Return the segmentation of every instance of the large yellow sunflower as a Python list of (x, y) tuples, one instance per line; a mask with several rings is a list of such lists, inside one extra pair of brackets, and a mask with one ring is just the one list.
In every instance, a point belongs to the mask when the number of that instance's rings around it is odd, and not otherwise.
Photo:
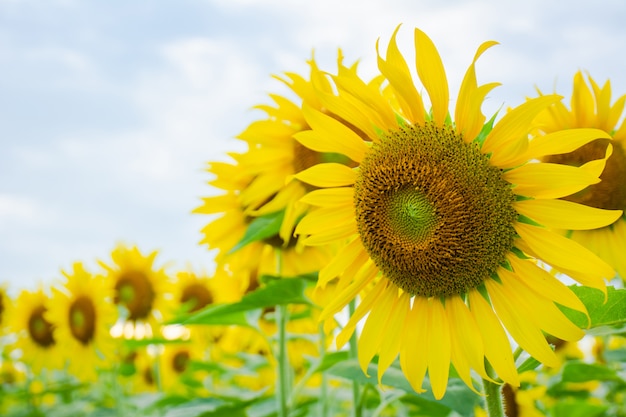
[(162, 314), (168, 306), (171, 282), (163, 267), (158, 268), (153, 264), (157, 255), (157, 250), (147, 255), (143, 255), (137, 247), (127, 247), (119, 244), (111, 253), (112, 265), (99, 260), (100, 265), (106, 270), (106, 278), (114, 291), (113, 298), (115, 304), (122, 308), (127, 324), (149, 325), (150, 331), (155, 331), (163, 318)]
[(495, 41), (481, 44), (462, 81), (453, 117), (448, 111), (449, 95), (446, 74), (436, 47), (423, 31), (415, 28), (416, 71), (430, 102), (431, 111), (414, 83), (409, 66), (397, 47), (395, 31), (384, 57), (378, 55), (378, 67), (389, 83), (393, 98), (363, 82), (352, 68), (341, 67), (333, 78), (338, 93), (317, 92), (325, 108), (349, 123), (341, 123), (321, 111), (304, 107), (304, 115), (312, 130), (295, 136), (306, 145), (314, 142), (318, 150), (343, 153), (358, 165), (353, 169), (341, 164), (318, 164), (295, 176), (319, 188), (303, 198), (306, 203), (319, 207), (301, 220), (295, 232), (306, 236), (305, 244), (318, 245), (345, 239), (352, 239), (320, 273), (319, 286), (339, 276), (337, 295), (324, 309), (321, 319), (331, 316), (371, 285), (337, 340), (341, 346), (354, 331), (357, 323), (369, 312), (358, 342), (358, 358), (363, 370), (378, 353), (378, 380), (399, 354), (401, 368), (416, 391), (421, 392), (427, 370), (434, 397), (441, 398), (445, 393), (451, 362), (463, 380), (472, 388), (471, 369), (491, 381), (485, 366), (485, 358), (502, 380), (516, 386), (519, 382), (507, 332), (531, 355), (548, 366), (558, 362), (543, 332), (568, 340), (578, 340), (584, 333), (566, 318), (555, 303), (585, 312), (585, 307), (570, 289), (537, 265), (537, 259), (583, 283), (605, 291), (604, 280), (614, 275), (611, 267), (576, 243), (544, 227), (562, 223), (573, 229), (594, 228), (613, 222), (622, 212), (596, 209), (556, 199), (598, 182), (607, 156), (580, 167), (527, 162), (553, 151), (566, 152), (596, 138), (609, 137), (601, 131), (588, 129), (555, 132), (529, 142), (528, 136), (534, 116), (561, 97), (547, 96), (530, 101), (508, 112), (497, 122), (486, 122), (480, 107), (487, 93), (498, 84), (477, 85), (474, 63)]
[(41, 288), (34, 292), (23, 290), (15, 301), (15, 307), (9, 323), (9, 329), (18, 337), (13, 347), (22, 351), (21, 360), (30, 367), (35, 374), (39, 373), (42, 368), (49, 369), (60, 369), (63, 365), (60, 342), (54, 325), (47, 320), (45, 314), (49, 307), (49, 296)]
[[(601, 87), (588, 75), (588, 86), (581, 72), (577, 72), (574, 77), (570, 110), (561, 102), (556, 103), (538, 116), (535, 122), (540, 133), (551, 133), (562, 129), (579, 128), (594, 128), (602, 130), (612, 137), (611, 141), (604, 139), (598, 139), (570, 152), (546, 155), (541, 159), (545, 162), (578, 166), (603, 156), (609, 143), (613, 146), (612, 154), (607, 160), (605, 168), (600, 177), (602, 181), (562, 199), (597, 208), (619, 210), (626, 210), (626, 124), (623, 119), (626, 94), (611, 103), (611, 86), (609, 80)], [(626, 281), (626, 214), (608, 226), (590, 230), (570, 230), (569, 234), (571, 238), (585, 246), (615, 268), (622, 279)]]
[(56, 328), (56, 336), (63, 347), (62, 355), (66, 361), (68, 371), (81, 380), (94, 381), (97, 377), (97, 370), (105, 368), (116, 346), (109, 332), (116, 319), (116, 313), (113, 301), (113, 291), (105, 282), (102, 276), (96, 276), (84, 269), (83, 263), (75, 263), (71, 272), (61, 271), (67, 280), (62, 288), (53, 288), (53, 296), (50, 307), (45, 316)]

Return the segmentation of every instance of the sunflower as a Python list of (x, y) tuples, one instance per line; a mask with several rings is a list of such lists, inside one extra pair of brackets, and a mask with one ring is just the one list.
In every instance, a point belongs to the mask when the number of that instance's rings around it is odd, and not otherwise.
[(156, 330), (164, 312), (167, 307), (171, 284), (164, 268), (155, 268), (154, 263), (157, 254), (156, 250), (145, 256), (141, 253), (137, 247), (127, 247), (123, 245), (119, 245), (112, 251), (111, 256), (113, 263), (109, 264), (99, 261), (100, 265), (106, 270), (106, 277), (113, 289), (113, 301), (122, 309), (126, 322), (135, 325), (148, 325), (151, 331)]
[(51, 301), (49, 310), (45, 313), (45, 318), (56, 327), (56, 336), (63, 347), (63, 356), (67, 364), (69, 372), (81, 380), (94, 381), (97, 377), (97, 370), (106, 366), (107, 361), (114, 349), (114, 342), (110, 334), (110, 330), (116, 319), (116, 311), (112, 303), (113, 293), (111, 288), (106, 285), (103, 277), (94, 275), (87, 271), (82, 263), (78, 262), (74, 264), (71, 272), (61, 271), (67, 280), (61, 288), (53, 288), (53, 297)]
[(34, 292), (26, 290), (21, 291), (15, 302), (13, 313), (8, 324), (9, 328), (17, 337), (13, 348), (21, 350), (21, 361), (28, 365), (36, 375), (43, 368), (54, 370), (63, 368), (63, 361), (59, 341), (55, 326), (45, 317), (49, 304), (49, 297), (42, 288)]
[(201, 385), (197, 380), (195, 373), (190, 365), (193, 360), (197, 362), (205, 360), (206, 347), (203, 343), (199, 343), (199, 339), (194, 339), (187, 343), (165, 344), (159, 358), (159, 373), (162, 390), (169, 393), (176, 393), (180, 394), (191, 393), (204, 396), (209, 393), (202, 393)]
[[(597, 128), (611, 136), (612, 140), (600, 138), (576, 149), (562, 153), (553, 153), (543, 156), (542, 161), (573, 166), (579, 166), (604, 155), (610, 141), (612, 152), (600, 177), (602, 181), (591, 185), (578, 192), (562, 199), (596, 208), (618, 210), (626, 210), (626, 124), (623, 117), (626, 95), (620, 97), (611, 105), (611, 86), (608, 80), (601, 88), (590, 75), (587, 83), (581, 72), (577, 72), (574, 77), (570, 109), (560, 102), (555, 104), (541, 113), (535, 122), (540, 133), (550, 133), (564, 129), (579, 128)], [(611, 224), (590, 230), (568, 230), (569, 236), (589, 249), (615, 268), (622, 279), (626, 279), (626, 215), (622, 215)]]
[[(203, 198), (203, 204), (195, 209), (194, 213), (219, 216), (201, 230), (205, 238), (200, 242), (218, 250), (217, 261), (228, 263), (234, 248), (238, 249), (235, 255), (238, 259), (234, 264), (258, 271), (259, 275), (274, 274), (279, 270), (282, 276), (290, 276), (317, 271), (330, 260), (332, 248), (320, 247), (303, 247), (293, 233), (296, 224), (309, 208), (299, 201), (312, 187), (296, 179), (293, 175), (321, 162), (352, 163), (349, 159), (337, 152), (320, 152), (314, 147), (304, 146), (293, 138), (294, 134), (310, 129), (301, 110), (302, 105), (322, 110), (322, 104), (316, 94), (316, 88), (331, 93), (331, 86), (313, 59), (309, 61), (310, 75), (308, 79), (294, 73), (287, 73), (284, 78), (276, 77), (286, 85), (296, 97), (295, 102), (281, 95), (269, 94), (275, 104), (255, 106), (266, 114), (266, 118), (252, 122), (238, 137), (247, 145), (247, 152), (230, 154), (231, 162), (210, 162), (207, 171), (216, 177), (209, 184), (223, 191), (219, 195)], [(275, 232), (242, 248), (238, 245), (255, 222), (269, 219), (277, 225)], [(279, 250), (282, 254), (279, 262), (276, 255)]]
[(607, 264), (578, 244), (544, 227), (560, 223), (574, 229), (594, 228), (613, 222), (622, 212), (601, 210), (556, 199), (598, 182), (606, 157), (578, 168), (530, 161), (552, 150), (567, 152), (574, 147), (562, 137), (572, 137), (577, 146), (608, 135), (598, 130), (572, 130), (545, 135), (529, 143), (528, 136), (534, 116), (561, 97), (547, 96), (528, 101), (504, 115), (496, 124), (495, 117), (486, 123), (480, 104), (497, 83), (477, 86), (474, 63), (495, 41), (481, 44), (462, 81), (453, 119), (448, 112), (449, 93), (445, 71), (436, 47), (425, 33), (415, 28), (416, 71), (431, 102), (429, 112), (396, 42), (396, 28), (384, 57), (378, 56), (378, 67), (388, 81), (393, 97), (363, 82), (352, 68), (341, 67), (333, 79), (337, 93), (318, 92), (324, 107), (349, 123), (345, 124), (311, 107), (303, 110), (311, 131), (294, 136), (306, 145), (315, 141), (317, 149), (345, 154), (355, 162), (356, 168), (331, 163), (315, 165), (295, 176), (319, 188), (304, 196), (304, 202), (318, 207), (301, 220), (295, 232), (306, 237), (304, 244), (321, 245), (340, 240), (349, 241), (320, 273), (319, 286), (339, 276), (336, 295), (325, 307), (320, 318), (331, 317), (368, 288), (357, 309), (338, 336), (337, 343), (342, 346), (368, 312), (358, 343), (358, 358), (363, 371), (378, 353), (378, 381), (399, 354), (401, 368), (415, 391), (420, 392), (427, 370), (435, 398), (445, 395), (451, 362), (466, 384), (472, 389), (471, 368), (486, 380), (493, 380), (484, 364), (485, 358), (503, 381), (518, 386), (519, 380), (506, 331), (530, 354), (546, 365), (557, 365), (557, 359), (542, 332), (567, 340), (577, 340), (585, 334), (558, 309), (556, 303), (584, 312), (586, 308), (570, 289), (536, 264), (539, 260), (585, 284), (606, 291), (604, 280), (615, 273)]

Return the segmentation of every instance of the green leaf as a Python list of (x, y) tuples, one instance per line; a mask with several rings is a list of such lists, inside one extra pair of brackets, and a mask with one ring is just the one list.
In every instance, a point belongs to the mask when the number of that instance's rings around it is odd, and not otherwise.
[(604, 405), (600, 405), (585, 401), (559, 401), (552, 407), (550, 415), (557, 417), (594, 417), (605, 416), (608, 409), (608, 407)]
[[(427, 391), (421, 394), (416, 394), (401, 370), (395, 366), (391, 366), (385, 373), (382, 378), (382, 384), (388, 386), (400, 389), (417, 398), (426, 402), (434, 403), (448, 408), (448, 411), (454, 411), (463, 416), (474, 416), (474, 407), (479, 404), (480, 398), (465, 385), (461, 380), (454, 378), (450, 378), (445, 396), (440, 400), (436, 400), (429, 390), (430, 386), (427, 377), (424, 381), (424, 387)], [(367, 370), (369, 377), (362, 372), (357, 360), (354, 359), (340, 362), (328, 369), (329, 374), (340, 377), (359, 382), (361, 384), (368, 384), (377, 385), (377, 365), (373, 363), (369, 365)]]
[(148, 338), (144, 339), (124, 339), (123, 341), (124, 345), (131, 349), (135, 349), (145, 347), (151, 345), (178, 344), (186, 344), (190, 342), (187, 340), (176, 339), (154, 338)]
[(282, 210), (280, 211), (257, 217), (252, 221), (250, 223), (243, 237), (229, 252), (232, 254), (250, 243), (268, 238), (278, 234), (286, 211)]
[(346, 361), (349, 359), (349, 351), (336, 351), (338, 352), (333, 352), (325, 354), (323, 358), (317, 366), (314, 372), (322, 372), (328, 369), (338, 363)]
[(541, 363), (539, 361), (532, 357), (528, 357), (517, 369), (520, 374), (524, 372), (533, 370), (537, 368)]
[(617, 381), (621, 380), (617, 374), (616, 371), (600, 364), (591, 364), (579, 362), (571, 362), (567, 362), (564, 367), (562, 373), (562, 382), (573, 382), (602, 381)]
[(576, 285), (568, 286), (578, 297), (586, 307), (592, 322), (588, 324), (586, 316), (582, 313), (563, 306), (558, 306), (570, 320), (581, 328), (586, 328), (589, 324), (589, 334), (594, 334), (599, 333), (606, 334), (606, 332), (613, 333), (621, 332), (626, 324), (626, 290), (607, 287), (607, 299), (605, 303), (604, 295), (600, 290), (588, 287)]
[(226, 324), (247, 325), (255, 322), (258, 317), (251, 317), (245, 314), (250, 311), (278, 305), (297, 304), (311, 304), (311, 302), (304, 293), (309, 279), (302, 277), (296, 277), (284, 279), (274, 280), (269, 282), (264, 286), (252, 292), (247, 294), (238, 302), (228, 304), (212, 305), (193, 314), (180, 316), (169, 323), (196, 324), (214, 325), (217, 324), (228, 325)]

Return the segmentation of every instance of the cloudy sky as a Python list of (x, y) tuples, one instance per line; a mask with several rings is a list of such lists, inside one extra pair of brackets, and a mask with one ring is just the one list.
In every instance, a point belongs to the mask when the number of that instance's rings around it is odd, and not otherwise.
[(375, 42), (379, 36), (384, 45), (398, 23), (403, 23), (399, 44), (410, 52), (411, 27), (418, 26), (428, 34), (440, 49), (454, 92), (479, 43), (494, 39), (502, 44), (486, 53), (477, 65), (479, 82), (500, 81), (503, 85), (491, 93), (484, 109), (489, 114), (504, 105), (517, 105), (538, 86), (543, 90), (570, 94), (572, 75), (581, 68), (601, 82), (611, 78), (614, 94), (626, 94), (626, 3), (621, 0), (591, 2), (574, 0), (568, 2), (480, 0), (404, 0), (206, 0), (156, 1), (0, 0), (0, 278), (13, 292), (55, 279), (76, 260), (95, 266), (95, 258), (106, 259), (118, 241), (137, 245), (144, 252), (160, 250), (159, 261), (196, 269), (212, 269), (212, 254), (197, 244), (205, 218), (190, 213), (204, 195), (211, 194), (203, 168), (207, 161), (224, 159), (224, 152), (241, 149), (234, 137), (261, 114), (250, 109), (253, 105), (268, 102), (267, 93), (285, 93), (283, 86), (269, 76), (287, 71), (305, 73), (313, 49), (321, 66), (332, 71), (339, 46), (349, 61), (359, 60), (362, 75), (373, 75), (375, 68)]

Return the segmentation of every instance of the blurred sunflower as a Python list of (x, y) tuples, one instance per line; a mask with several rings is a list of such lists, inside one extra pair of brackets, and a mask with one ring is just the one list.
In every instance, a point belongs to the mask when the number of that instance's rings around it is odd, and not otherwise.
[[(255, 106), (266, 114), (267, 118), (253, 122), (237, 137), (246, 143), (248, 151), (241, 153), (231, 153), (232, 162), (210, 162), (207, 171), (216, 177), (209, 184), (225, 192), (215, 196), (203, 198), (203, 204), (195, 209), (194, 214), (220, 215), (201, 230), (205, 238), (200, 242), (218, 250), (218, 262), (230, 263), (231, 255), (235, 247), (237, 260), (233, 265), (257, 271), (259, 275), (279, 273), (284, 276), (290, 276), (317, 271), (329, 261), (332, 253), (329, 247), (303, 247), (293, 233), (296, 224), (309, 208), (298, 200), (312, 187), (296, 179), (293, 175), (320, 162), (351, 163), (349, 159), (337, 152), (319, 152), (314, 145), (304, 146), (293, 138), (294, 134), (310, 129), (301, 110), (302, 105), (320, 110), (323, 106), (315, 92), (315, 88), (331, 93), (331, 86), (313, 59), (309, 61), (310, 75), (308, 79), (294, 73), (287, 73), (284, 78), (276, 77), (290, 88), (296, 97), (295, 101), (276, 94), (269, 94), (275, 104)], [(248, 230), (257, 228), (261, 223), (274, 225), (272, 231), (259, 240), (242, 244)], [(276, 254), (279, 249), (281, 256), (279, 261)]]
[[(626, 94), (620, 97), (611, 105), (611, 86), (608, 80), (601, 88), (592, 77), (588, 75), (588, 85), (581, 72), (577, 72), (574, 77), (570, 110), (561, 101), (540, 113), (535, 122), (540, 133), (552, 133), (563, 129), (580, 128), (595, 128), (607, 133), (613, 139), (599, 138), (578, 148), (573, 144), (572, 149), (561, 153), (553, 152), (540, 158), (545, 162), (574, 166), (580, 166), (604, 155), (610, 142), (613, 152), (606, 162), (606, 167), (600, 176), (601, 182), (593, 184), (574, 194), (561, 198), (570, 201), (596, 208), (618, 210), (626, 210), (626, 124), (624, 120), (624, 108), (626, 101)], [(568, 230), (569, 236), (589, 249), (615, 268), (622, 279), (626, 281), (626, 213), (609, 225), (589, 230)]]
[(158, 252), (155, 250), (145, 257), (137, 247), (127, 247), (119, 244), (111, 253), (112, 263), (108, 264), (99, 260), (100, 265), (106, 270), (106, 278), (113, 289), (113, 302), (123, 309), (125, 320), (133, 325), (149, 325), (150, 331), (155, 331), (163, 317), (163, 312), (167, 307), (171, 283), (163, 267), (158, 269), (153, 265)]
[(354, 70), (342, 66), (333, 78), (338, 93), (318, 92), (325, 107), (349, 123), (345, 124), (313, 108), (305, 107), (303, 112), (312, 131), (294, 136), (305, 143), (316, 142), (318, 150), (343, 153), (357, 164), (356, 170), (340, 164), (318, 164), (296, 175), (301, 180), (321, 188), (304, 196), (303, 201), (318, 207), (300, 221), (295, 233), (306, 236), (305, 245), (321, 245), (341, 239), (352, 239), (320, 273), (319, 286), (340, 275), (336, 294), (321, 315), (322, 320), (340, 311), (364, 289), (373, 284), (338, 337), (338, 344), (343, 345), (354, 331), (357, 323), (369, 312), (358, 341), (358, 358), (363, 371), (378, 353), (378, 381), (399, 353), (401, 367), (414, 389), (420, 393), (427, 370), (435, 398), (445, 395), (451, 362), (466, 384), (472, 388), (471, 368), (484, 378), (492, 380), (485, 367), (485, 357), (502, 380), (516, 386), (520, 383), (505, 328), (524, 350), (546, 365), (557, 365), (556, 356), (546, 341), (543, 331), (565, 340), (577, 340), (585, 334), (558, 309), (555, 302), (582, 312), (587, 310), (571, 290), (536, 264), (537, 259), (583, 283), (606, 291), (604, 280), (614, 275), (611, 267), (576, 243), (543, 227), (561, 223), (574, 230), (605, 226), (621, 216), (621, 211), (605, 211), (556, 199), (598, 182), (607, 156), (579, 168), (553, 164), (527, 162), (553, 149), (564, 152), (572, 149), (571, 141), (558, 140), (563, 137), (573, 137), (577, 146), (608, 135), (598, 130), (556, 132), (528, 142), (532, 121), (538, 113), (561, 98), (555, 95), (532, 100), (508, 112), (499, 122), (485, 121), (480, 104), (497, 83), (477, 86), (474, 63), (495, 41), (480, 45), (460, 87), (453, 122), (448, 112), (449, 94), (445, 71), (436, 47), (422, 31), (415, 29), (416, 70), (433, 108), (427, 113), (423, 98), (414, 83), (408, 66), (396, 43), (396, 29), (387, 49), (386, 58), (378, 56), (378, 65), (394, 95), (393, 100), (361, 80)]
[(67, 363), (68, 371), (79, 379), (85, 381), (93, 381), (97, 379), (97, 370), (106, 366), (115, 348), (115, 344), (110, 334), (110, 330), (116, 320), (116, 311), (112, 302), (113, 292), (101, 276), (96, 276), (85, 270), (84, 264), (76, 262), (71, 272), (61, 271), (67, 280), (61, 288), (54, 288), (49, 310), (45, 314), (46, 319), (56, 327), (55, 335), (63, 346), (63, 351), (62, 355)]
[(132, 352), (125, 360), (133, 363), (135, 372), (131, 375), (132, 381), (132, 392), (137, 393), (155, 392), (159, 390), (159, 387), (157, 383), (157, 358), (145, 348), (141, 348)]
[(181, 394), (192, 393), (195, 395), (207, 396), (209, 392), (203, 392), (202, 385), (193, 371), (190, 365), (192, 361), (199, 362), (205, 360), (206, 346), (195, 339), (188, 343), (172, 344), (165, 344), (159, 358), (159, 375), (162, 389), (166, 392)]
[(15, 301), (14, 310), (9, 323), (9, 329), (16, 334), (17, 338), (13, 347), (22, 351), (21, 361), (31, 367), (32, 371), (36, 374), (43, 368), (50, 369), (61, 369), (63, 365), (63, 360), (61, 349), (55, 327), (45, 316), (49, 303), (49, 296), (41, 288), (34, 292), (23, 290)]
[(198, 311), (209, 305), (216, 303), (225, 303), (238, 301), (241, 297), (243, 292), (240, 284), (234, 282), (235, 278), (227, 274), (223, 269), (218, 267), (214, 276), (210, 277), (207, 275), (199, 274), (189, 271), (181, 271), (175, 274), (175, 282), (172, 286), (173, 304), (183, 311), (193, 313)]

